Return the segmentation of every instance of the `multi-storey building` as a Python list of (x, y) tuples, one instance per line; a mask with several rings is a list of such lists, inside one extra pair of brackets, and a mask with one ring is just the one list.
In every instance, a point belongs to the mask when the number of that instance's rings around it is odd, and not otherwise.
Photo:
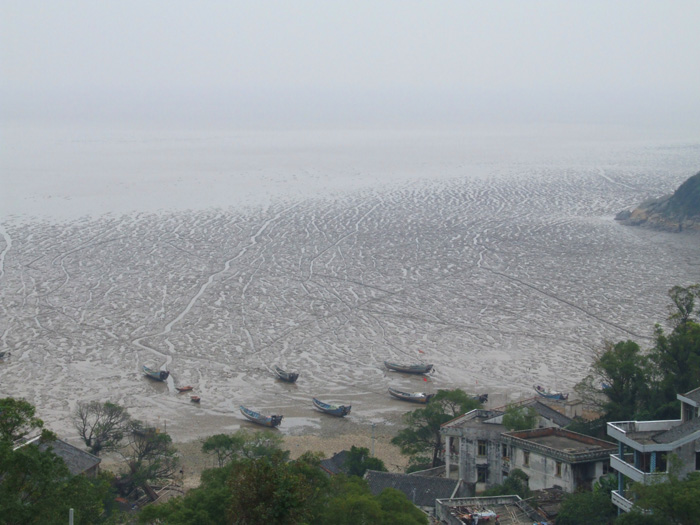
[[(467, 483), (475, 483), (477, 493), (491, 486), (502, 483), (510, 469), (510, 455), (503, 437), (508, 430), (501, 424), (506, 410), (492, 410), (476, 409), (446, 423), (440, 428), (446, 443), (445, 452), (446, 476), (452, 475), (452, 466), (457, 465), (457, 477)], [(571, 423), (572, 419), (558, 412), (535, 398), (519, 404), (524, 407), (532, 407), (537, 415), (536, 428), (563, 427)]]
[(670, 466), (669, 457), (672, 453), (680, 459), (680, 470), (677, 474), (681, 477), (692, 471), (700, 469), (700, 387), (685, 394), (678, 394), (677, 398), (681, 401), (680, 420), (639, 421), (625, 421), (611, 422), (607, 424), (607, 434), (617, 442), (617, 451), (611, 457), (611, 466), (618, 474), (618, 490), (613, 491), (612, 498), (614, 504), (622, 511), (628, 512), (633, 506), (634, 502), (625, 491), (626, 480), (648, 484), (652, 478), (657, 479), (666, 475)]

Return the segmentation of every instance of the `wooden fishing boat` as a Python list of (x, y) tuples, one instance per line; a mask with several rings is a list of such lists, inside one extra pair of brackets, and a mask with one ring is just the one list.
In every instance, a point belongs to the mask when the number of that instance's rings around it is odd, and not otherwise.
[(282, 415), (265, 416), (257, 412), (245, 407), (241, 405), (239, 408), (241, 412), (245, 417), (251, 421), (260, 425), (269, 427), (274, 428), (280, 425), (282, 421), (283, 417)]
[(568, 393), (550, 391), (546, 389), (539, 385), (532, 386), (540, 396), (550, 399), (561, 400), (567, 400), (569, 395)]
[(176, 390), (181, 393), (186, 392), (192, 391), (194, 387), (187, 385), (189, 386), (176, 387)]
[(190, 398), (191, 402), (198, 403), (200, 403), (201, 400), (199, 396), (192, 395)]
[(0, 352), (0, 360), (2, 360), (6, 358), (6, 357), (10, 357), (11, 353), (7, 351), (2, 351), (4, 352)]
[(340, 405), (324, 403), (316, 398), (312, 398), (313, 400), (313, 405), (318, 409), (322, 411), (331, 415), (339, 417), (343, 417), (350, 413), (351, 409), (351, 405)]
[(432, 364), (412, 364), (406, 365), (394, 363), (388, 361), (384, 361), (385, 366), (390, 370), (404, 373), (417, 374), (427, 374), (432, 370), (433, 366)]
[(273, 369), (278, 379), (287, 382), (291, 383), (295, 383), (298, 378), (299, 374), (298, 373), (288, 372), (275, 365)]
[(435, 394), (429, 394), (421, 392), (416, 392), (410, 393), (397, 390), (393, 388), (388, 389), (389, 394), (398, 399), (405, 401), (424, 404), (428, 403), (429, 401)]
[(143, 368), (144, 375), (152, 379), (159, 381), (165, 381), (169, 376), (169, 371), (163, 370), (158, 370), (152, 369), (144, 365)]

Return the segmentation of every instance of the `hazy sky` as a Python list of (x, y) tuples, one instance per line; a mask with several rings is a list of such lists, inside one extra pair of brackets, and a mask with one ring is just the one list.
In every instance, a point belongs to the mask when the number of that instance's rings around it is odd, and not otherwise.
[(700, 120), (700, 3), (696, 1), (408, 1), (176, 1), (63, 1), (0, 0), (0, 117), (19, 118), (182, 120), (197, 123), (325, 123), (351, 125), (413, 122), (435, 124), (490, 120), (504, 122), (587, 122), (694, 127)]

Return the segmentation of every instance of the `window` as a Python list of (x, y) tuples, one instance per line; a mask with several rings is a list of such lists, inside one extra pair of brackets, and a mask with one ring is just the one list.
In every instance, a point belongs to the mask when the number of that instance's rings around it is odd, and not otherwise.
[(487, 479), (487, 474), (488, 470), (486, 465), (481, 465), (477, 466), (477, 483), (486, 483)]
[(487, 454), (487, 442), (484, 440), (478, 440), (478, 448), (477, 455), (480, 456), (486, 456)]
[(502, 444), (502, 457), (508, 457), (508, 448), (506, 444)]
[(558, 461), (556, 463), (555, 477), (561, 477), (562, 475), (562, 462)]
[(700, 470), (700, 452), (696, 452), (695, 455), (695, 470)]
[(523, 454), (523, 465), (527, 467), (529, 467), (530, 463), (530, 452), (528, 451), (524, 451)]

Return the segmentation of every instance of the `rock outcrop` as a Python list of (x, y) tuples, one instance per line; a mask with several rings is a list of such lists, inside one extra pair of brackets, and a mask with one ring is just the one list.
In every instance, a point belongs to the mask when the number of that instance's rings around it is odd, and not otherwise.
[(615, 219), (626, 225), (641, 226), (672, 232), (687, 231), (700, 232), (700, 172), (684, 182), (673, 194), (643, 202), (637, 207), (632, 210), (626, 210), (619, 213)]

